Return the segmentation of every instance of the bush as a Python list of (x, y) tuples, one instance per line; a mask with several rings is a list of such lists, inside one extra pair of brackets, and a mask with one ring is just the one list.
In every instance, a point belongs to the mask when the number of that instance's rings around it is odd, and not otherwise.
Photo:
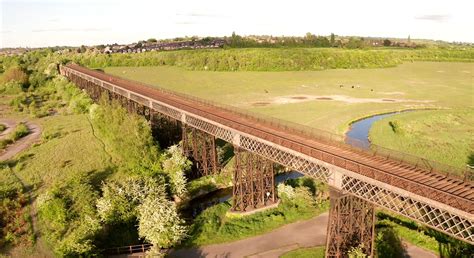
[(375, 245), (376, 251), (378, 257), (383, 257), (392, 258), (405, 257), (405, 252), (400, 238), (392, 227), (388, 226), (386, 227), (382, 227), (378, 229), (375, 241)]
[(19, 83), (21, 86), (26, 87), (28, 84), (28, 75), (22, 68), (15, 66), (13, 67), (11, 67), (7, 70), (5, 72), (3, 76), (3, 81), (6, 82), (11, 82), (13, 81)]
[(399, 121), (395, 120), (396, 121), (389, 121), (389, 125), (392, 129), (393, 132), (397, 134), (403, 134), (403, 130), (401, 126), (401, 123)]
[(165, 152), (162, 157), (163, 161), (162, 162), (163, 171), (168, 175), (169, 179), (171, 193), (175, 195), (180, 198), (182, 198), (187, 194), (186, 185), (186, 179), (185, 175), (187, 171), (191, 168), (192, 163), (183, 155), (181, 149), (176, 145), (175, 145), (168, 148)]
[(0, 132), (4, 132), (2, 131), (6, 130), (7, 126), (6, 128), (6, 125), (2, 124), (0, 124)]
[(146, 198), (153, 198), (163, 199), (166, 194), (165, 185), (161, 182), (150, 177), (147, 176), (143, 177), (130, 177), (120, 181), (111, 181), (103, 185), (102, 188), (103, 195), (97, 202), (97, 207), (98, 213), (102, 221), (109, 223), (127, 223), (136, 219), (138, 216), (137, 206), (141, 204)]
[(143, 238), (156, 246), (168, 248), (179, 242), (185, 235), (186, 229), (183, 225), (183, 221), (179, 218), (175, 204), (167, 199), (166, 193), (165, 184), (148, 176), (143, 176), (139, 177), (133, 177), (117, 182), (112, 181), (102, 186), (103, 195), (97, 202), (97, 206), (98, 212), (102, 220), (110, 225), (128, 223), (138, 220), (138, 232), (140, 237)]
[(138, 207), (139, 213), (139, 222), (138, 227), (140, 236), (151, 243), (156, 247), (164, 248), (168, 248), (180, 243), (182, 239), (186, 236), (187, 229), (184, 225), (184, 221), (179, 218), (175, 203), (172, 202), (163, 198), (146, 198), (144, 202)]
[(95, 205), (98, 194), (90, 182), (91, 179), (78, 174), (77, 177), (64, 182), (64, 185), (58, 185), (54, 186), (48, 191), (39, 196), (37, 201), (39, 220), (42, 226), (43, 234), (46, 240), (52, 247), (57, 256), (75, 256), (91, 256), (95, 251), (94, 239), (101, 228), (100, 222), (97, 217)]
[(156, 174), (161, 172), (161, 165), (159, 161), (159, 151), (151, 134), (151, 128), (145, 119), (135, 114), (130, 114), (116, 102), (109, 103), (104, 97), (99, 106), (94, 106), (90, 111), (90, 116), (93, 124), (99, 135), (114, 152), (117, 156), (118, 162), (122, 162), (124, 170), (136, 173), (145, 174)]
[(8, 82), (1, 84), (0, 85), (0, 93), (2, 93), (8, 95), (13, 95), (18, 94), (23, 92), (22, 86), (21, 83), (20, 83), (16, 81), (8, 81)]
[(5, 139), (0, 139), (0, 150), (5, 149), (7, 145), (11, 144), (12, 143), (14, 142), (11, 139), (7, 138)]
[(19, 123), (15, 128), (15, 130), (11, 133), (10, 138), (11, 140), (16, 141), (21, 138), (29, 134), (29, 130), (27, 126), (23, 123)]
[(47, 83), (48, 77), (44, 74), (39, 72), (35, 72), (29, 76), (29, 81), (28, 79), (30, 89), (33, 89), (38, 88), (43, 85)]

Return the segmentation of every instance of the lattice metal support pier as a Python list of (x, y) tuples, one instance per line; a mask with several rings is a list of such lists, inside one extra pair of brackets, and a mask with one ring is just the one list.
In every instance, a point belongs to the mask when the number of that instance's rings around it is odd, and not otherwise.
[(200, 130), (191, 127), (183, 126), (182, 129), (182, 142), (183, 152), (186, 157), (191, 158), (196, 168), (196, 174), (192, 176), (196, 178), (198, 177), (210, 175), (218, 173), (219, 169), (218, 170), (217, 152), (215, 142), (215, 137)]
[(332, 188), (330, 190), (330, 209), (327, 234), (326, 253), (326, 257), (348, 257), (347, 252), (353, 247), (361, 247), (363, 252), (368, 256), (373, 257), (374, 239), (374, 228), (375, 220), (374, 205), (361, 199), (349, 194), (344, 194), (340, 191)]
[(233, 182), (233, 211), (242, 212), (266, 206), (276, 202), (275, 184), (274, 180), (273, 163), (266, 159), (236, 147), (234, 149), (235, 157)]
[(151, 110), (150, 115), (150, 123), (152, 131), (153, 137), (158, 140), (161, 149), (163, 149), (173, 145), (179, 143), (182, 137), (182, 131), (180, 122), (174, 119), (153, 110)]

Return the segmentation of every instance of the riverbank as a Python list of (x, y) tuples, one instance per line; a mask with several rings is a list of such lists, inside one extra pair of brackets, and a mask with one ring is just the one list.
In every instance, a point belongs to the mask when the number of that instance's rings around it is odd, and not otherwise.
[(470, 109), (432, 110), (414, 112), (410, 112), (387, 118), (375, 122), (369, 134), (369, 138), (372, 143), (392, 149), (400, 151), (427, 159), (432, 160), (465, 170), (467, 164), (474, 165), (474, 129), (472, 126), (474, 123), (474, 109)]

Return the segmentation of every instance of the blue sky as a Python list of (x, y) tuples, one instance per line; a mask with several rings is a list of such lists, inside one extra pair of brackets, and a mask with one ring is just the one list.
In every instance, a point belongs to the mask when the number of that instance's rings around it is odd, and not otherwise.
[(304, 35), (307, 31), (319, 35), (327, 35), (333, 32), (340, 35), (377, 36), (383, 37), (420, 38), (437, 39), (451, 41), (474, 42), (474, 16), (470, 13), (474, 8), (473, 0), (431, 1), (401, 0), (388, 2), (371, 0), (307, 1), (302, 0), (270, 1), (244, 0), (235, 1), (191, 0), (156, 1), (136, 0), (132, 1), (112, 0), (0, 0), (1, 18), (0, 47), (34, 47), (64, 45), (74, 46), (113, 43), (129, 43), (148, 38), (168, 38), (188, 35), (209, 36), (220, 36), (229, 35), (234, 31), (241, 35), (259, 34), (274, 35)]

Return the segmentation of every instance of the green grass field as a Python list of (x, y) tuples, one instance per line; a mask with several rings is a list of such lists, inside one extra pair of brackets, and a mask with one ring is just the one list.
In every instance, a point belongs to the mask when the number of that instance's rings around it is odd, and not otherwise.
[[(370, 135), (371, 141), (376, 144), (393, 149), (402, 150), (408, 153), (428, 159), (458, 167), (463, 167), (467, 164), (474, 165), (474, 113), (473, 109), (463, 109), (459, 110), (440, 110), (409, 112), (377, 121), (371, 128)], [(396, 121), (401, 131), (395, 132), (392, 128), (389, 123)]]
[(92, 129), (87, 119), (87, 115), (71, 115), (67, 116), (57, 116), (36, 120), (41, 125), (43, 130), (42, 135), (43, 143), (33, 147), (22, 153), (14, 170), (20, 179), (28, 186), (35, 188), (46, 188), (52, 184), (64, 182), (78, 173), (98, 173), (107, 169), (110, 165), (108, 156), (101, 143), (92, 133)]
[(321, 258), (325, 257), (325, 247), (323, 246), (319, 246), (315, 247), (305, 248), (300, 248), (286, 253), (281, 256), (281, 258)]
[[(474, 107), (472, 100), (472, 86), (471, 79), (474, 72), (474, 63), (450, 63), (417, 62), (404, 64), (394, 68), (283, 72), (222, 72), (188, 71), (180, 68), (167, 66), (151, 67), (105, 67), (106, 72), (196, 96), (283, 119), (339, 133), (344, 132), (351, 121), (368, 115), (404, 109), (421, 108), (457, 108)], [(338, 98), (340, 101), (316, 98)]]

